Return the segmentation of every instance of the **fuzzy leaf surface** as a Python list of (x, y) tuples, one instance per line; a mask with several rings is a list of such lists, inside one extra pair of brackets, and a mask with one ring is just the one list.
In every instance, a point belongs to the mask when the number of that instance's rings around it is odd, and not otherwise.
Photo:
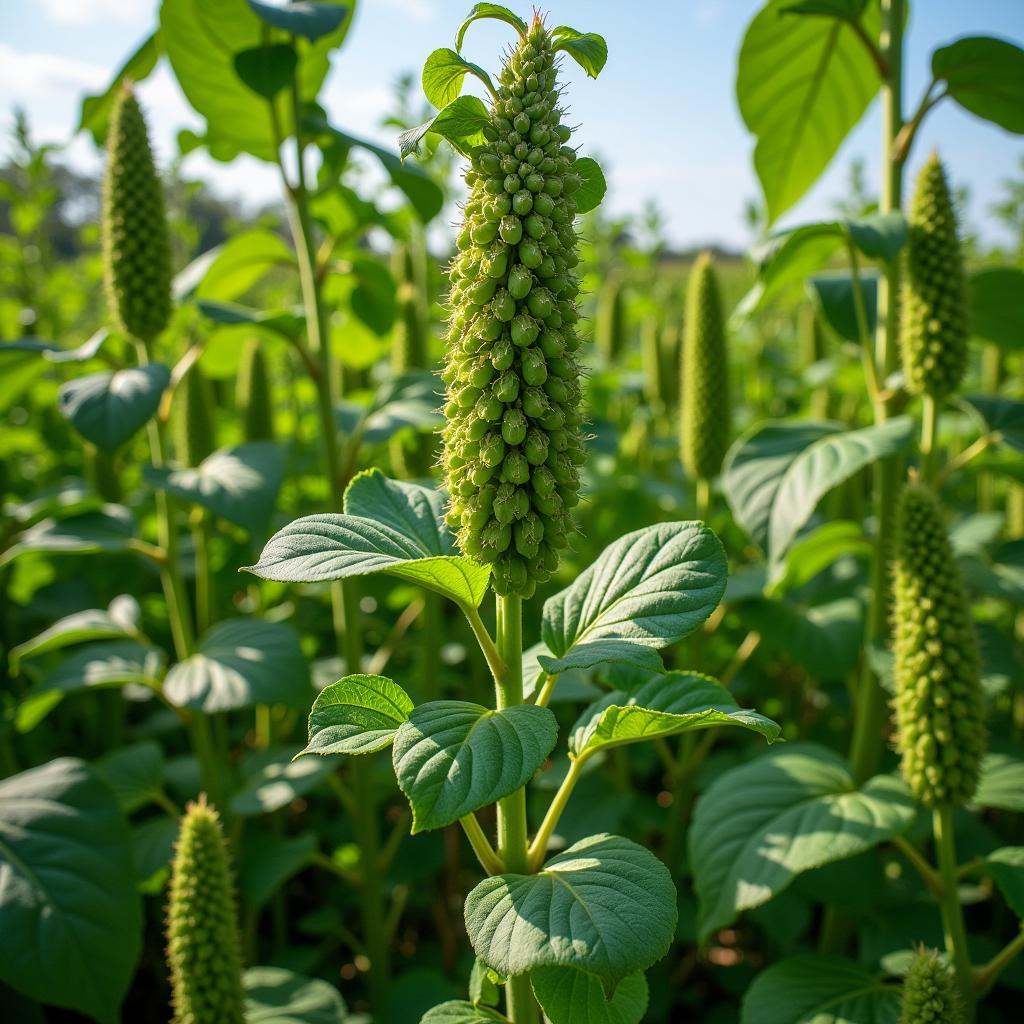
[(642, 973), (631, 974), (622, 980), (611, 999), (607, 999), (600, 981), (594, 976), (572, 968), (544, 967), (531, 971), (531, 983), (537, 1000), (551, 1024), (639, 1024), (647, 1010), (649, 995), (647, 981)]
[(308, 726), (309, 742), (301, 754), (366, 754), (385, 748), (391, 744), (398, 729), (409, 717), (414, 705), (404, 690), (390, 679), (377, 675), (356, 674), (348, 676), (328, 686), (317, 696), (310, 713)]

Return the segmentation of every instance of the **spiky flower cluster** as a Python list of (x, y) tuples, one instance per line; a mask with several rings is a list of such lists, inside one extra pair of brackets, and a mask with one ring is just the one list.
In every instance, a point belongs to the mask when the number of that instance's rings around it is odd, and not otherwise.
[(247, 441), (273, 440), (274, 435), (273, 412), (270, 384), (265, 357), (259, 338), (251, 338), (243, 349), (236, 385), (236, 403), (243, 415), (243, 433)]
[(908, 390), (942, 399), (957, 389), (966, 368), (969, 327), (965, 277), (954, 208), (943, 166), (934, 152), (920, 172), (910, 209), (901, 339), (903, 364)]
[(937, 952), (922, 948), (915, 953), (903, 984), (900, 1024), (964, 1024), (963, 1005), (956, 988), (953, 972)]
[(688, 288), (681, 366), (681, 410), (680, 433), (681, 457), (685, 470), (692, 479), (711, 480), (719, 473), (730, 439), (730, 403), (728, 363), (724, 322), (718, 280), (710, 254), (705, 252), (699, 255), (692, 268)]
[(214, 809), (201, 797), (197, 803), (190, 804), (182, 818), (173, 865), (167, 919), (167, 957), (170, 968), (173, 994), (174, 1024), (243, 1024), (245, 1018), (240, 943), (230, 869), (219, 817)]
[(106, 290), (111, 313), (119, 329), (127, 335), (148, 343), (167, 326), (171, 311), (171, 282), (170, 255), (163, 192), (154, 164), (144, 117), (131, 89), (125, 86), (116, 97), (111, 114), (107, 136), (108, 159), (103, 189), (101, 228)]
[(493, 564), (493, 586), (498, 594), (527, 597), (558, 568), (558, 550), (565, 547), (574, 528), (569, 511), (578, 503), (579, 467), (585, 460), (581, 425), (576, 296), (580, 290), (574, 270), (579, 261), (574, 220), (580, 177), (572, 170), (576, 152), (566, 145), (572, 132), (562, 122), (551, 37), (537, 18), (506, 61), (484, 135), (488, 142), (474, 150), (466, 179), (470, 192), (451, 270), (450, 327), (447, 362), (442, 375), (447, 387), (444, 463), (451, 501), (449, 520), (466, 555)]
[(933, 492), (920, 485), (910, 485), (903, 492), (897, 514), (894, 572), (894, 649), (895, 707), (903, 776), (916, 797), (927, 806), (962, 805), (970, 800), (976, 788), (984, 749), (984, 711), (977, 641), (961, 576), (944, 526), (941, 508)]

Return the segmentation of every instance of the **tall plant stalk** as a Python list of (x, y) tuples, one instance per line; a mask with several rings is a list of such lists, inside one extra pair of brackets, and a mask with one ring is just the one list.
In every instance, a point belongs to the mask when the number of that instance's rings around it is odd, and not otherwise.
[(966, 1020), (974, 1020), (973, 1007), (974, 996), (973, 971), (967, 941), (966, 929), (958, 892), (958, 869), (952, 807), (944, 805), (933, 810), (933, 828), (936, 850), (936, 857), (942, 886), (940, 904), (946, 947), (954, 968), (958, 987), (964, 1002)]

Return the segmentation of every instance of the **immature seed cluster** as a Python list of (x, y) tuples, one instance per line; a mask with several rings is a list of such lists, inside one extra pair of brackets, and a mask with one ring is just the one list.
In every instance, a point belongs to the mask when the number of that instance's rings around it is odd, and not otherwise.
[(956, 990), (953, 972), (936, 951), (921, 948), (914, 956), (903, 985), (900, 1024), (963, 1024), (962, 1002)]
[(148, 342), (166, 328), (171, 310), (169, 246), (162, 188), (155, 168), (143, 114), (130, 88), (124, 87), (115, 98), (108, 129), (108, 160), (103, 190), (101, 227), (106, 289), (111, 313), (119, 329), (127, 335)]
[(615, 276), (608, 279), (599, 293), (595, 317), (595, 345), (607, 364), (616, 361), (622, 353), (625, 338), (624, 283), (621, 277)]
[(175, 451), (178, 462), (185, 466), (196, 467), (216, 449), (213, 415), (213, 402), (210, 385), (197, 364), (193, 364), (181, 382), (175, 396)]
[(919, 175), (909, 214), (909, 226), (901, 340), (903, 365), (909, 390), (941, 399), (956, 390), (965, 372), (969, 329), (965, 278), (954, 209), (943, 167), (937, 155), (932, 153)]
[(694, 263), (689, 279), (681, 365), (681, 456), (684, 467), (692, 479), (710, 480), (718, 475), (729, 443), (730, 425), (730, 406), (728, 364), (724, 323), (718, 280), (710, 254), (702, 252)]
[(970, 800), (976, 789), (984, 746), (984, 710), (977, 642), (961, 577), (944, 527), (940, 505), (932, 492), (918, 484), (905, 488), (898, 507), (894, 575), (894, 604), (895, 706), (903, 776), (916, 797), (927, 806), (962, 805)]
[(219, 818), (215, 810), (202, 799), (190, 805), (182, 819), (173, 865), (167, 921), (167, 957), (170, 968), (173, 994), (174, 1024), (243, 1024), (245, 1018), (240, 945), (231, 875)]
[(574, 528), (569, 511), (578, 503), (579, 467), (585, 461), (581, 425), (576, 296), (579, 290), (574, 269), (578, 264), (574, 193), (580, 186), (568, 127), (562, 124), (551, 37), (537, 18), (506, 62), (485, 134), (488, 142), (474, 150), (466, 179), (470, 192), (451, 270), (451, 313), (447, 363), (442, 374), (447, 387), (444, 461), (451, 502), (449, 518), (465, 554), (493, 565), (493, 586), (498, 594), (527, 596), (553, 572)]
[(265, 356), (259, 338), (251, 338), (243, 349), (236, 385), (236, 401), (243, 417), (243, 430), (246, 441), (273, 440), (274, 435), (272, 399)]

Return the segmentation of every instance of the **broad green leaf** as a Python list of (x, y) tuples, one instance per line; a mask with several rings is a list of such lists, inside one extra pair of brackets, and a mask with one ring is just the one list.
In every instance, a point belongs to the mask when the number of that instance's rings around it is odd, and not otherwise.
[(271, 100), (292, 81), (298, 60), (295, 48), (285, 42), (271, 45), (261, 45), (235, 54), (233, 63), (237, 75), (247, 86), (264, 99)]
[(986, 859), (987, 869), (1002, 893), (1007, 903), (1019, 919), (1024, 919), (1024, 847), (1004, 847), (991, 852)]
[(132, 979), (141, 948), (142, 912), (135, 884), (131, 834), (111, 791), (82, 760), (61, 758), (0, 781), (0, 980), (39, 1002), (74, 1009), (104, 1024), (120, 1021), (120, 1005)]
[(960, 39), (933, 52), (931, 62), (933, 77), (938, 81), (945, 81), (947, 94), (968, 111), (1013, 133), (1024, 134), (1024, 50), (1008, 41), (992, 37), (974, 36)]
[(215, 515), (234, 523), (253, 533), (264, 531), (274, 510), (278, 493), (284, 478), (284, 457), (280, 446), (271, 441), (254, 441), (214, 452), (195, 468), (183, 469), (149, 466), (143, 469), (144, 479), (150, 486), (207, 509)]
[(197, 299), (221, 302), (230, 302), (245, 294), (273, 268), (294, 266), (294, 258), (291, 251), (279, 236), (265, 230), (251, 230), (234, 236), (217, 249), (213, 258), (195, 287), (194, 295)]
[(155, 794), (161, 790), (164, 773), (164, 756), (160, 745), (150, 739), (114, 751), (95, 763), (94, 768), (113, 791), (119, 806), (126, 815), (149, 803)]
[(89, 644), (68, 657), (44, 677), (30, 692), (30, 696), (49, 691), (70, 693), (96, 687), (122, 686), (135, 684), (159, 688), (166, 656), (162, 650), (135, 640), (121, 640)]
[(246, 836), (239, 868), (239, 887), (246, 905), (255, 908), (263, 907), (287, 881), (310, 864), (318, 848), (317, 838), (313, 832), (307, 831), (295, 836), (269, 835), (253, 831)]
[(326, 2), (313, 2), (309, 0), (292, 0), (286, 5), (271, 4), (257, 0), (246, 0), (249, 7), (262, 21), (271, 26), (313, 41), (338, 30), (348, 16), (351, 5), (343, 5), (333, 0)]
[(235, 303), (220, 302), (209, 300), (198, 300), (196, 305), (201, 314), (214, 322), (226, 326), (252, 325), (264, 328), (288, 340), (296, 340), (305, 329), (305, 321), (301, 311), (275, 310), (267, 312), (257, 310)]
[(478, 20), (485, 19), (492, 19), (502, 21), (516, 28), (520, 35), (525, 36), (528, 30), (526, 22), (502, 5), (485, 2), (475, 3), (469, 15), (459, 26), (456, 36), (456, 50), (461, 51), (464, 38), (469, 25)]
[[(544, 602), (541, 636), (554, 656), (563, 660), (570, 654), (578, 657), (584, 648), (600, 651), (600, 646), (613, 641), (618, 653), (627, 644), (658, 649), (681, 640), (704, 622), (721, 600), (727, 580), (726, 555), (717, 537), (701, 522), (677, 522), (654, 525), (625, 535), (613, 543), (566, 589)], [(561, 671), (542, 659), (541, 664), (549, 671)]]
[(745, 994), (742, 1005), (741, 1024), (897, 1024), (900, 1019), (900, 991), (898, 986), (884, 983), (881, 979), (856, 962), (838, 957), (807, 954), (793, 957), (772, 965), (757, 975)]
[[(741, 115), (757, 141), (754, 156), (755, 167), (764, 192), (770, 223), (795, 204), (824, 171), (847, 135), (861, 117), (880, 86), (877, 69), (853, 26), (835, 18), (785, 15), (793, 0), (769, 0), (750, 23), (741, 46), (736, 89)], [(876, 5), (870, 5), (859, 20), (864, 32), (875, 40), (880, 34), (880, 15)]]
[(482, 67), (466, 60), (457, 52), (448, 48), (440, 48), (433, 51), (428, 57), (424, 65), (421, 78), (424, 94), (429, 102), (439, 109), (446, 106), (461, 94), (464, 78), (467, 73), (472, 74), (487, 86), (489, 91), (494, 91), (490, 76)]
[(547, 648), (542, 645), (535, 660), (539, 667), (548, 673), (557, 674), (573, 670), (584, 670), (604, 665), (624, 665), (651, 672), (661, 671), (664, 665), (658, 649), (637, 643), (633, 640), (608, 638), (573, 646), (565, 657), (553, 658)]
[(648, 988), (645, 976), (640, 973), (629, 975), (619, 984), (611, 1000), (607, 999), (600, 982), (593, 976), (572, 968), (544, 967), (530, 972), (531, 983), (537, 1000), (550, 1024), (639, 1024), (647, 1010), (648, 1000)]
[(970, 395), (965, 397), (965, 401), (977, 411), (984, 421), (989, 431), (998, 433), (1001, 441), (1014, 450), (1024, 452), (1024, 401), (1016, 400), (1000, 396), (982, 395)]
[(457, 96), (427, 122), (401, 133), (398, 140), (400, 154), (403, 159), (417, 150), (420, 141), (429, 133), (441, 136), (463, 155), (468, 155), (469, 150), (484, 142), (483, 130), (490, 120), (487, 108), (478, 97), (471, 95)]
[(698, 800), (689, 835), (690, 858), (699, 902), (698, 928), (702, 943), (740, 913), (764, 904), (784, 890), (797, 874), (856, 855), (904, 831), (913, 821), (917, 807), (902, 781), (893, 776), (877, 775), (858, 790), (843, 759), (830, 750), (810, 743), (775, 749), (718, 777)]
[(91, 609), (73, 613), (59, 620), (41, 633), (12, 649), (9, 656), (12, 671), (16, 671), (21, 658), (37, 656), (83, 642), (120, 638), (138, 638), (137, 627), (140, 611), (137, 601), (129, 595), (121, 595), (113, 599), (107, 609)]
[(507, 1019), (495, 1010), (463, 1000), (451, 1000), (429, 1009), (421, 1018), (420, 1024), (506, 1024)]
[(209, 713), (231, 710), (259, 704), (303, 705), (310, 690), (309, 670), (295, 631), (285, 624), (252, 619), (233, 619), (215, 624), (203, 638), (196, 653), (171, 667), (165, 679), (164, 690), (166, 696), (175, 705)]
[(525, 786), (555, 746), (559, 729), (551, 710), (530, 705), (517, 705), (497, 711), (463, 701), (443, 700), (429, 702), (414, 709), (394, 735), (393, 762), (399, 785), (411, 804), (413, 814), (412, 833), (443, 827)]
[(856, 21), (861, 15), (868, 0), (800, 0), (796, 2), (791, 1), (784, 9), (784, 13), (789, 14), (818, 15), (840, 18), (847, 21)]
[[(856, 293), (852, 276), (846, 272), (822, 273), (808, 280), (808, 289), (815, 296), (826, 321), (840, 337), (857, 345), (861, 344), (861, 333), (856, 304)], [(867, 335), (873, 337), (877, 322), (877, 303), (878, 275), (871, 271), (859, 273), (860, 294), (863, 301)]]
[(162, 396), (170, 380), (170, 371), (162, 364), (152, 363), (142, 367), (100, 372), (72, 380), (62, 385), (58, 397), (58, 406), (61, 413), (83, 437), (105, 451), (112, 452), (125, 442), (156, 413)]
[(1024, 291), (1024, 269), (1012, 267), (992, 267), (976, 271), (970, 276), (969, 292), (972, 305), (971, 326), (974, 335), (1009, 352), (1018, 351), (1024, 346), (1024, 305), (1019, 300)]
[(628, 839), (606, 834), (591, 835), (549, 860), (541, 871), (533, 875), (503, 874), (484, 879), (468, 895), (465, 907), (466, 929), (477, 956), (503, 977), (514, 977), (542, 967), (571, 967), (598, 976), (607, 991), (629, 975), (645, 969), (667, 953), (676, 928), (677, 910), (675, 890), (668, 870), (650, 851)]
[(17, 536), (15, 542), (0, 554), (0, 567), (23, 552), (30, 551), (53, 554), (84, 554), (125, 551), (136, 533), (136, 524), (129, 510), (122, 506), (107, 504), (97, 511), (86, 512), (58, 520), (49, 518), (41, 520)]
[(573, 162), (572, 169), (580, 178), (581, 183), (579, 188), (573, 197), (576, 201), (578, 214), (585, 214), (595, 209), (603, 200), (607, 190), (607, 183), (602, 169), (595, 159), (589, 157), (582, 157)]
[(552, 30), (553, 50), (565, 52), (583, 68), (589, 77), (596, 79), (606, 63), (608, 55), (607, 43), (603, 37), (595, 33), (583, 33), (566, 26), (558, 26)]
[(45, 487), (37, 490), (31, 500), (17, 504), (4, 504), (2, 512), (23, 528), (31, 525), (46, 517), (66, 517), (102, 509), (103, 503), (87, 482), (77, 477), (67, 477), (52, 487)]
[(134, 860), (138, 885), (141, 891), (151, 894), (161, 892), (168, 876), (179, 829), (178, 818), (156, 817), (146, 820), (132, 829)]
[(332, 985), (320, 979), (311, 979), (282, 968), (274, 967), (253, 967), (245, 971), (243, 981), (246, 997), (246, 1024), (343, 1024), (348, 1018), (347, 1008), (341, 996)]
[(414, 705), (404, 690), (391, 680), (383, 676), (358, 674), (348, 676), (328, 686), (318, 694), (310, 712), (308, 728), (309, 744), (300, 754), (363, 754), (375, 752), (390, 745), (398, 729), (409, 717)]
[(231, 799), (231, 812), (241, 817), (249, 817), (272, 813), (285, 807), (294, 800), (315, 790), (338, 766), (338, 759), (330, 758), (295, 761), (290, 750), (280, 757), (262, 764), (258, 771), (246, 779)]
[(779, 736), (780, 726), (755, 712), (739, 708), (725, 688), (713, 678), (693, 673), (673, 672), (655, 676), (633, 692), (612, 691), (583, 712), (570, 734), (569, 749), (578, 760), (602, 750), (621, 745), (677, 735), (691, 731), (725, 725), (734, 725), (760, 733), (771, 742)]
[(873, 548), (863, 531), (861, 524), (847, 520), (835, 520), (827, 522), (796, 540), (787, 551), (784, 561), (772, 564), (772, 575), (767, 579), (766, 593), (770, 596), (778, 596), (802, 587), (841, 558), (853, 556), (870, 559)]
[(974, 806), (1020, 812), (1024, 812), (1024, 762), (1006, 754), (1000, 753), (988, 753), (983, 760), (978, 787), (973, 798)]
[(445, 520), (446, 499), (442, 493), (432, 487), (388, 478), (378, 469), (374, 468), (357, 474), (346, 489), (344, 497), (344, 511), (349, 515), (373, 519), (419, 541), (430, 554), (437, 555), (455, 554), (457, 550), (453, 536)]
[(118, 92), (126, 81), (136, 84), (148, 78), (155, 68), (161, 55), (160, 30), (156, 30), (141, 42), (115, 74), (106, 91), (100, 94), (84, 96), (82, 100), (77, 131), (88, 130), (99, 147), (104, 144), (108, 119)]
[(396, 309), (396, 287), (395, 280), (387, 268), (375, 257), (357, 254), (351, 261), (351, 274), (356, 283), (349, 298), (350, 309), (360, 321), (378, 335), (387, 335), (393, 329)]

